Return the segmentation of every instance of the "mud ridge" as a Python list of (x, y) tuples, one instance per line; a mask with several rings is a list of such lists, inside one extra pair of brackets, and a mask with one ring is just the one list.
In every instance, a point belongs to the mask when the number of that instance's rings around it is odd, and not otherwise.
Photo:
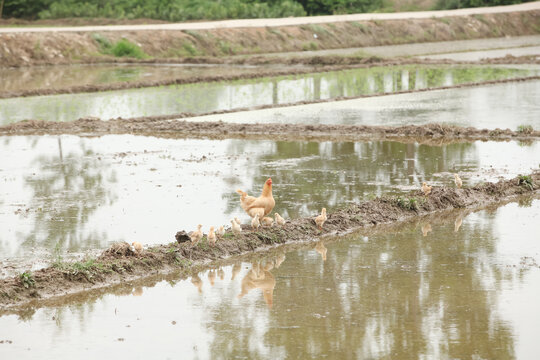
[(222, 139), (233, 138), (244, 139), (302, 141), (355, 141), (372, 139), (406, 142), (415, 142), (436, 145), (459, 142), (486, 141), (504, 141), (515, 140), (527, 142), (534, 141), (540, 138), (540, 130), (522, 131), (515, 131), (508, 129), (479, 129), (472, 127), (463, 127), (440, 124), (390, 126), (303, 124), (284, 124), (280, 123), (260, 124), (213, 122), (201, 122), (177, 120), (144, 117), (132, 119), (116, 119), (105, 121), (94, 118), (85, 118), (70, 122), (53, 122), (37, 120), (24, 121), (0, 127), (0, 135), (45, 135), (72, 134), (88, 136), (97, 136), (111, 134), (133, 134), (167, 138), (199, 138)]
[[(397, 223), (436, 213), (453, 209), (474, 209), (509, 200), (525, 195), (534, 196), (539, 193), (540, 171), (536, 171), (528, 178), (522, 177), (491, 183), (480, 184), (470, 188), (434, 187), (430, 195), (425, 197), (421, 191), (414, 191), (399, 198), (382, 197), (369, 201), (352, 205), (329, 214), (323, 230), (319, 231), (311, 217), (289, 220), (284, 226), (265, 228), (257, 232), (251, 231), (249, 226), (243, 226), (243, 233), (236, 235), (232, 234), (229, 229), (221, 240), (214, 246), (210, 246), (204, 237), (196, 247), (187, 242), (177, 242), (152, 247), (139, 254), (134, 253), (127, 242), (115, 243), (98, 257), (74, 263), (64, 262), (58, 260), (51, 266), (33, 273), (31, 282), (25, 281), (19, 276), (0, 280), (0, 311), (6, 311), (20, 305), (35, 305), (42, 301), (66, 295), (73, 296), (82, 291), (98, 289), (147, 277), (173, 272), (188, 273), (190, 269), (233, 256), (251, 253), (288, 243), (296, 243), (316, 240), (322, 237), (346, 234), (358, 229), (370, 228), (376, 225)], [(179, 232), (176, 237), (181, 240), (183, 232)]]

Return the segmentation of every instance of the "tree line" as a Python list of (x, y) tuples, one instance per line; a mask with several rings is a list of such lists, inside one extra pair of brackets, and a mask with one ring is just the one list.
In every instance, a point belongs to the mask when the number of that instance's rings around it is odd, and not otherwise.
[[(143, 18), (171, 21), (180, 21), (206, 19), (210, 20), (242, 18), (259, 18), (357, 13), (381, 11), (388, 8), (388, 0), (84, 0), (0, 0), (0, 17), (5, 18), (40, 19), (55, 19), (73, 17), (130, 19)], [(448, 9), (472, 7), (503, 5), (525, 2), (531, 0), (437, 0), (436, 9)]]

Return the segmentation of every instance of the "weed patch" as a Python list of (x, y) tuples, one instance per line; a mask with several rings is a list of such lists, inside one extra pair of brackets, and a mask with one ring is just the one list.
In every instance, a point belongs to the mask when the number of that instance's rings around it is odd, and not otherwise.
[(32, 273), (28, 271), (25, 271), (19, 275), (19, 279), (22, 285), (26, 288), (34, 287), (35, 285), (35, 281)]
[(523, 175), (519, 175), (518, 178), (518, 185), (522, 186), (532, 191), (533, 189), (533, 182), (531, 176)]
[(517, 129), (517, 132), (523, 134), (532, 134), (534, 129), (533, 128), (531, 125), (519, 125)]

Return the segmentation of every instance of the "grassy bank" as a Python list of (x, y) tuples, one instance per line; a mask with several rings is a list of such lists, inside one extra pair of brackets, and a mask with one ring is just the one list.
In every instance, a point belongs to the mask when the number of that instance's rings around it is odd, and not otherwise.
[(88, 63), (120, 58), (125, 59), (133, 58), (174, 59), (178, 61), (197, 62), (198, 57), (226, 57), (234, 55), (255, 55), (263, 53), (272, 53), (343, 48), (484, 38), (540, 34), (540, 11), (507, 13), (424, 19), (349, 22), (261, 28), (240, 28), (205, 30), (165, 31), (98, 32), (92, 33), (30, 33), (0, 34), (0, 66), (24, 66), (42, 64)]

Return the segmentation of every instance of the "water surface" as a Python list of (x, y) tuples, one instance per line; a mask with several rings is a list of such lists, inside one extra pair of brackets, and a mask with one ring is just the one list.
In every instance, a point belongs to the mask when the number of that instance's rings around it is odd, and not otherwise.
[[(45, 359), (62, 357), (91, 358), (102, 355), (122, 357), (129, 352), (145, 358), (154, 357), (157, 349), (163, 358), (226, 358), (287, 359), (291, 358), (434, 359), (533, 359), (540, 350), (536, 335), (540, 318), (538, 300), (540, 293), (540, 244), (531, 234), (540, 233), (540, 200), (530, 200), (472, 214), (456, 213), (449, 219), (430, 218), (388, 233), (369, 235), (360, 233), (266, 259), (259, 263), (240, 263), (199, 273), (186, 280), (169, 279), (154, 286), (125, 286), (114, 293), (91, 299), (0, 317), (0, 339), (13, 342), (0, 344), (1, 353), (9, 358), (30, 359), (38, 354)], [(424, 237), (422, 229), (431, 228)]]
[(157, 81), (206, 76), (210, 73), (214, 76), (219, 75), (236, 75), (255, 72), (263, 67), (248, 66), (208, 65), (158, 64), (154, 65), (128, 64), (94, 64), (90, 65), (70, 65), (38, 66), (15, 68), (0, 68), (0, 92), (7, 91), (40, 90), (38, 89), (62, 88), (85, 85), (102, 85), (123, 82)]
[(338, 124), (361, 125), (380, 125), (395, 126), (412, 124), (417, 125), (436, 123), (460, 126), (492, 129), (499, 128), (516, 130), (521, 125), (532, 125), (536, 130), (540, 128), (540, 89), (540, 80), (522, 82), (440, 90), (425, 92), (400, 94), (296, 106), (195, 117), (191, 118), (192, 121), (219, 121), (241, 123), (249, 122), (270, 123)]
[[(0, 99), (0, 124), (12, 123), (27, 119), (38, 119), (50, 121), (70, 121), (89, 116), (104, 119), (176, 114), (186, 112), (195, 114), (265, 105), (285, 104), (324, 99), (388, 93), (492, 80), (507, 79), (530, 76), (539, 74), (539, 69), (488, 67), (462, 67), (442, 66), (434, 67), (402, 66), (398, 67), (376, 67), (303, 75), (209, 83), (202, 83), (91, 93)], [(363, 112), (346, 112), (343, 119), (343, 111), (338, 110), (335, 117), (332, 112), (326, 112), (325, 122), (336, 123), (366, 123)], [(277, 109), (276, 114), (286, 114), (280, 121), (297, 122), (301, 121), (320, 122), (317, 118), (321, 108), (315, 106), (316, 112), (312, 111), (309, 119), (299, 119), (293, 110), (289, 118), (289, 109)], [(426, 112), (427, 103), (417, 94), (411, 94), (407, 100), (409, 113), (420, 114)], [(429, 99), (430, 111), (437, 111), (448, 95), (437, 93), (434, 98)], [(509, 94), (495, 90), (495, 97), (490, 104), (496, 105)], [(385, 99), (377, 106), (379, 111), (394, 108), (391, 97), (387, 103)], [(444, 106), (444, 112), (450, 112), (452, 117), (459, 117), (459, 109), (453, 103), (451, 108)], [(533, 93), (524, 92), (526, 99), (537, 99), (539, 86), (533, 87)], [(256, 115), (250, 118), (239, 116), (246, 122), (269, 121)], [(524, 100), (520, 94), (512, 105), (521, 106)], [(377, 124), (379, 119), (372, 119), (371, 124)], [(410, 121), (400, 116), (400, 121)], [(233, 114), (227, 119), (236, 119)]]
[(26, 267), (35, 269), (45, 265), (53, 258), (56, 248), (68, 258), (81, 252), (104, 249), (115, 241), (138, 241), (144, 244), (170, 243), (178, 230), (192, 230), (201, 222), (206, 233), (209, 226), (229, 225), (235, 215), (247, 223), (248, 217), (240, 208), (236, 188), (258, 196), (265, 180), (271, 176), (274, 183), (275, 211), (286, 217), (296, 218), (315, 215), (324, 206), (330, 211), (342, 206), (382, 195), (397, 195), (418, 188), (423, 180), (435, 185), (453, 185), (452, 173), (459, 172), (467, 187), (481, 181), (497, 181), (499, 177), (510, 178), (538, 167), (539, 144), (480, 142), (435, 146), (384, 141), (360, 142), (307, 142), (171, 139), (125, 135), (112, 135), (99, 137), (55, 136), (26, 136), (0, 137), (0, 153), (9, 155), (0, 158), (0, 260), (1, 276), (14, 273)]

